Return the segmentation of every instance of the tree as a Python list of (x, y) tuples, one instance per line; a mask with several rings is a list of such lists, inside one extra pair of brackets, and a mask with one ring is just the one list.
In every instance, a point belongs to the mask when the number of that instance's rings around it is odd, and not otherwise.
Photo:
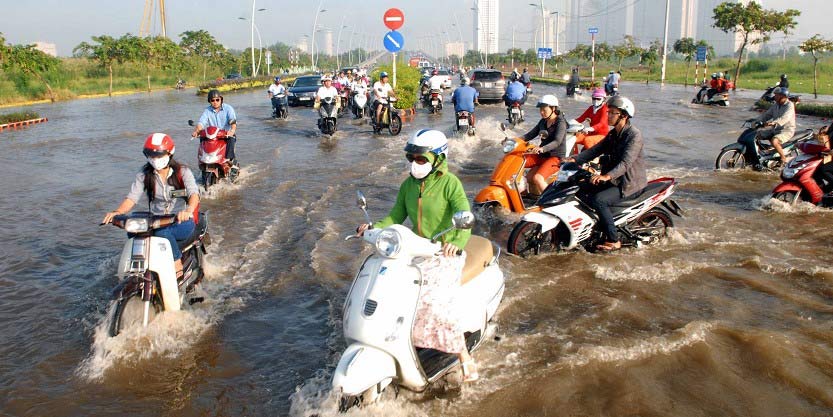
[(622, 43), (613, 47), (613, 55), (617, 58), (618, 62), (618, 66), (617, 70), (621, 72), (622, 63), (624, 59), (634, 56), (638, 55), (640, 51), (638, 47), (636, 47), (634, 39), (632, 35), (625, 35), (623, 43)]
[(652, 73), (653, 66), (657, 61), (659, 57), (659, 52), (662, 48), (662, 44), (659, 40), (654, 40), (648, 48), (643, 49), (640, 54), (640, 62), (648, 66), (648, 70), (646, 80), (646, 85), (649, 81), (650, 77)]
[(222, 65), (224, 60), (225, 48), (220, 44), (216, 40), (211, 34), (204, 30), (188, 31), (184, 32), (179, 35), (181, 39), (179, 46), (185, 50), (185, 54), (196, 57), (202, 61), (204, 70), (203, 75), (203, 82), (206, 78), (207, 66), (209, 62), (216, 64)]
[(81, 56), (98, 61), (100, 65), (108, 70), (110, 83), (109, 84), (108, 95), (112, 97), (113, 77), (113, 64), (132, 60), (136, 55), (135, 47), (137, 43), (132, 35), (126, 34), (122, 38), (116, 39), (108, 35), (94, 36), (91, 39), (97, 43), (93, 44), (83, 42), (73, 49), (73, 53), (77, 56)]
[(817, 98), (817, 63), (819, 58), (819, 54), (832, 50), (833, 50), (833, 41), (822, 38), (820, 34), (817, 34), (803, 42), (799, 47), (800, 51), (809, 52), (812, 54), (814, 62), (814, 98)]
[(36, 78), (45, 85), (52, 102), (55, 102), (55, 95), (49, 83), (42, 74), (60, 67), (60, 61), (56, 58), (46, 54), (35, 48), (35, 45), (17, 45), (7, 48), (3, 39), (3, 45), (0, 51), (3, 55), (2, 61), (4, 70), (16, 68)]
[(685, 38), (679, 39), (674, 43), (673, 48), (674, 52), (679, 54), (683, 56), (687, 64), (685, 75), (685, 80), (684, 84), (687, 88), (688, 75), (690, 70), (690, 64), (692, 60), (695, 56), (697, 50), (697, 46), (695, 43), (693, 38), (687, 37)]
[(150, 69), (153, 67), (164, 69), (179, 68), (182, 62), (182, 56), (180, 47), (168, 38), (161, 36), (143, 38), (141, 55), (146, 65), (147, 71), (147, 84), (148, 92), (151, 92), (150, 75)]
[(740, 66), (743, 54), (747, 46), (763, 43), (770, 40), (770, 35), (775, 32), (782, 32), (786, 34), (797, 25), (795, 18), (800, 15), (800, 11), (793, 9), (789, 9), (784, 12), (780, 12), (773, 10), (765, 10), (757, 2), (749, 2), (745, 5), (740, 3), (724, 2), (713, 9), (713, 18), (715, 22), (712, 26), (728, 33), (734, 33), (741, 36), (741, 45), (739, 49), (738, 60), (734, 80), (736, 88), (739, 81)]

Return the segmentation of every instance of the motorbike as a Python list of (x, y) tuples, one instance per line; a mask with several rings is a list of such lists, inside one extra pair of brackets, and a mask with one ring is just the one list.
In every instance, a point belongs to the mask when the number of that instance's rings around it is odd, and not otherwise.
[[(773, 90), (779, 86), (778, 84), (767, 88), (764, 92), (759, 99), (759, 101), (768, 102), (774, 102), (774, 95)], [(800, 102), (800, 95), (790, 94), (788, 98), (791, 101), (796, 104)]]
[(349, 108), (349, 100), (352, 95), (351, 93), (352, 89), (348, 86), (344, 86), (339, 92), (340, 105), (338, 109), (338, 115), (340, 116), (344, 114)]
[(393, 103), (397, 100), (393, 97), (386, 100), (382, 99), (381, 102), (382, 106), (381, 107), (382, 115), (378, 124), (376, 120), (375, 107), (371, 110), (371, 115), (370, 119), (374, 134), (381, 134), (381, 130), (387, 128), (390, 134), (395, 136), (399, 134), (401, 130), (402, 124), (401, 118), (398, 113), (393, 107)]
[(473, 115), (467, 111), (463, 110), (456, 112), (455, 118), (456, 124), (455, 128), (457, 133), (464, 133), (472, 137), (475, 133), (475, 128), (476, 127), (472, 126)]
[[(743, 130), (735, 143), (724, 146), (718, 155), (715, 162), (715, 169), (719, 170), (732, 169), (741, 169), (748, 166), (758, 170), (767, 170), (776, 171), (782, 168), (779, 155), (769, 140), (757, 138), (757, 131), (763, 125), (753, 119), (748, 119), (742, 125)], [(807, 129), (798, 132), (788, 141), (782, 144), (783, 151), (788, 155), (794, 153), (796, 144), (813, 137), (813, 129)]]
[[(472, 212), (462, 211), (454, 214), (452, 227), (439, 233), (430, 240), (419, 236), (405, 226), (397, 224), (381, 229), (370, 229), (364, 232), (362, 239), (375, 248), (375, 252), (366, 258), (353, 280), (343, 306), (343, 333), (347, 346), (335, 369), (332, 382), (333, 392), (340, 396), (339, 407), (341, 411), (375, 402), (390, 384), (417, 392), (421, 392), (453, 370), (459, 363), (457, 355), (414, 346), (412, 342), (412, 327), (425, 283), (415, 262), (422, 258), (435, 256), (442, 250), (437, 238), (454, 229), (470, 229), (475, 222)], [(475, 351), (485, 338), (488, 327), (502, 299), (505, 286), (503, 274), (498, 265), (500, 250), (487, 239), (473, 235), (465, 247), (466, 259), (457, 300), (462, 304), (460, 321), (469, 351)], [(358, 203), (369, 223), (364, 196), (358, 192)], [(351, 234), (346, 240), (359, 237)]]
[(208, 220), (206, 213), (199, 213), (195, 219), (196, 225), (194, 234), (185, 241), (177, 241), (182, 251), (183, 276), (177, 280), (170, 242), (166, 238), (153, 236), (153, 230), (167, 226), (176, 221), (175, 215), (156, 216), (148, 212), (134, 212), (129, 214), (114, 216), (112, 224), (129, 232), (128, 238), (124, 245), (118, 266), (119, 283), (113, 290), (112, 313), (108, 318), (108, 333), (112, 338), (129, 328), (141, 324), (144, 328), (159, 314), (164, 311), (177, 311), (205, 300), (195, 295), (195, 289), (204, 276), (204, 256), (207, 252), (206, 248), (210, 243), (210, 237), (207, 231)]
[[(236, 182), (239, 172), (239, 165), (232, 165), (232, 161), (226, 158), (226, 144), (227, 132), (214, 126), (211, 126), (199, 131), (200, 145), (198, 151), (199, 171), (200, 169), (203, 186), (206, 191), (221, 180), (226, 179), (232, 183)], [(189, 119), (188, 124), (194, 127), (194, 121)]]
[(286, 95), (280, 94), (271, 98), (272, 108), (272, 118), (279, 118), (284, 120), (288, 120), (288, 104), (286, 100)]
[(524, 113), (521, 107), (521, 102), (513, 101), (510, 106), (507, 106), (508, 119), (507, 119), (513, 128), (521, 122), (524, 118)]
[(729, 106), (729, 96), (728, 91), (722, 92), (716, 92), (710, 99), (707, 93), (710, 87), (707, 85), (703, 85), (691, 102), (694, 104), (701, 104), (721, 106)]
[(429, 110), (432, 115), (438, 113), (442, 110), (443, 106), (441, 91), (440, 89), (431, 89), (429, 92), (429, 97), (428, 101), (429, 105)]
[(361, 93), (358, 91), (352, 91), (352, 112), (356, 118), (363, 118), (365, 114), (368, 98), (366, 92)]
[(184, 80), (180, 79), (178, 79), (175, 86), (175, 89), (180, 90), (185, 88), (186, 83)]
[(317, 122), (317, 126), (322, 133), (328, 135), (333, 135), (337, 129), (337, 111), (336, 100), (339, 98), (331, 97), (325, 97), (320, 100), (319, 114), (319, 118)]
[(831, 153), (830, 149), (813, 141), (800, 142), (796, 147), (800, 153), (785, 166), (780, 175), (782, 182), (775, 187), (772, 192), (772, 198), (791, 204), (795, 204), (799, 201), (806, 201), (822, 207), (833, 207), (833, 195), (825, 194), (824, 190), (832, 188), (833, 184), (825, 184), (823, 180), (815, 176), (817, 169), (822, 165), (824, 156)]
[(525, 83), (525, 84), (527, 95), (531, 95), (533, 92), (532, 86), (531, 82), (530, 82)]
[[(490, 179), (490, 183), (475, 196), (474, 203), (476, 207), (500, 207), (515, 213), (523, 213), (540, 209), (536, 204), (536, 198), (530, 196), (526, 173), (527, 158), (535, 146), (534, 139), (528, 142), (522, 137), (511, 138), (506, 135), (501, 144), (505, 155), (496, 167)], [(568, 150), (575, 148), (576, 134), (583, 129), (583, 125), (574, 120), (569, 120), (565, 145)], [(507, 128), (502, 122), (499, 128), (505, 133)], [(550, 182), (555, 179), (557, 173), (546, 180)], [(547, 133), (542, 131), (541, 139), (545, 138)], [(568, 156), (562, 154), (561, 158)]]
[[(507, 245), (510, 253), (524, 257), (534, 254), (571, 250), (580, 246), (594, 252), (596, 245), (603, 243), (606, 239), (599, 227), (598, 215), (588, 204), (581, 188), (591, 180), (592, 170), (574, 163), (566, 163), (560, 169), (557, 180), (548, 186), (536, 203), (542, 210), (525, 214), (512, 230)], [(612, 209), (616, 226), (623, 237), (622, 246), (639, 247), (657, 242), (667, 235), (668, 229), (674, 227), (670, 213), (682, 218), (682, 209), (670, 198), (676, 187), (676, 179), (665, 177), (649, 181), (644, 190), (634, 197), (617, 203)]]

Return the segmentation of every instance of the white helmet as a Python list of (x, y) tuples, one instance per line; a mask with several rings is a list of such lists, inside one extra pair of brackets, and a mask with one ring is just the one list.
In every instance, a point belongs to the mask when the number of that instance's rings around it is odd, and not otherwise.
[(625, 97), (619, 96), (614, 96), (607, 101), (608, 108), (614, 107), (626, 113), (630, 118), (634, 117), (635, 113), (635, 107), (631, 100)]
[(553, 95), (549, 94), (541, 97), (535, 106), (539, 108), (544, 106), (557, 107), (559, 106), (559, 102), (557, 98)]
[(332, 80), (331, 76), (327, 75), (325, 75), (321, 77), (321, 81), (322, 83), (326, 81), (332, 81)]
[(469, 85), (470, 83), (470, 79), (467, 77), (463, 77), (461, 80), (461, 85)]
[(408, 141), (404, 149), (405, 152), (410, 154), (419, 155), (431, 152), (437, 155), (444, 155), (448, 158), (448, 142), (445, 134), (438, 130), (428, 129), (421, 129), (414, 134)]

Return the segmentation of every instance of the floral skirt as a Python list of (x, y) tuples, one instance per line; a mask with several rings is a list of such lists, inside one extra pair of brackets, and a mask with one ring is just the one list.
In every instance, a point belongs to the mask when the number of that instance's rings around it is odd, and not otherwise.
[(465, 259), (465, 254), (461, 256), (449, 257), (440, 256), (429, 258), (424, 258), (414, 264), (422, 273), (422, 277), (425, 282), (421, 294), (412, 331), (412, 339), (415, 346), (423, 348), (429, 348), (449, 353), (460, 353), (466, 348), (462, 330), (459, 324), (460, 318), (459, 310), (455, 302), (460, 286), (460, 279)]

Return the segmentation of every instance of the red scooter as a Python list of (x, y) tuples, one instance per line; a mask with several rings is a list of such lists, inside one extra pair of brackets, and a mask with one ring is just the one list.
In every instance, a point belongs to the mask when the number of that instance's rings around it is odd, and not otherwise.
[[(239, 166), (232, 165), (232, 161), (226, 158), (227, 143), (226, 145), (227, 132), (214, 126), (211, 126), (199, 131), (200, 145), (198, 151), (199, 168), (202, 175), (202, 181), (206, 191), (220, 180), (225, 178), (233, 183), (236, 181), (239, 171)], [(193, 120), (189, 120), (189, 125), (194, 126)]]
[(799, 155), (787, 163), (781, 173), (782, 182), (775, 187), (772, 193), (772, 198), (791, 204), (801, 201), (806, 201), (824, 207), (833, 207), (833, 196), (825, 196), (823, 189), (824, 184), (821, 179), (816, 177), (817, 170), (822, 164), (824, 156), (831, 153), (830, 149), (818, 143), (808, 141), (799, 143), (795, 146), (799, 151)]

